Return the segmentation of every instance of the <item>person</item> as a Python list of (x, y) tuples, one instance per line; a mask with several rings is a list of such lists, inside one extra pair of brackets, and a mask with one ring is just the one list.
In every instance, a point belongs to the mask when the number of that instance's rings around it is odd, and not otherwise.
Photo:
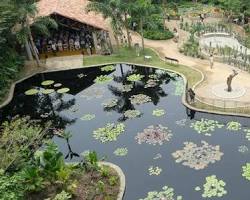
[(190, 99), (191, 102), (194, 102), (195, 100), (195, 93), (192, 88), (189, 88), (188, 92)]
[(173, 38), (174, 42), (178, 43), (179, 39), (179, 34), (176, 28), (173, 29), (174, 35), (174, 40)]
[(55, 57), (56, 55), (57, 47), (56, 46), (56, 42), (54, 41), (51, 46), (53, 54), (54, 54)]
[(210, 54), (210, 67), (212, 70), (214, 63), (214, 58), (213, 54)]
[(135, 22), (134, 21), (132, 25), (133, 27), (133, 31), (136, 31), (137, 23)]

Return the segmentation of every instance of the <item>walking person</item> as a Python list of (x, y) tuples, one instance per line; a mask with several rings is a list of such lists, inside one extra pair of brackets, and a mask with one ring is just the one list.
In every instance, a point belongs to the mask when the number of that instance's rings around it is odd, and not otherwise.
[(212, 69), (214, 64), (214, 58), (213, 54), (210, 54), (210, 69)]

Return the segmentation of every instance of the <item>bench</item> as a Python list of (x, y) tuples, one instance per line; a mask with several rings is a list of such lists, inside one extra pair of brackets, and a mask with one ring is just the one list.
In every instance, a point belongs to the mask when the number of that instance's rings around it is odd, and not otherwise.
[(145, 55), (144, 58), (145, 61), (148, 61), (152, 59), (152, 56)]
[(177, 64), (179, 64), (179, 60), (174, 58), (166, 57), (165, 58), (165, 62), (170, 61), (172, 63), (173, 62)]

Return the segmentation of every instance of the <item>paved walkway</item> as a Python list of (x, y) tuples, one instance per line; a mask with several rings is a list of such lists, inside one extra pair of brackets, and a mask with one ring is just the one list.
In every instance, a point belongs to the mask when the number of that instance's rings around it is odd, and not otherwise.
[[(180, 64), (198, 69), (198, 70), (202, 71), (205, 76), (205, 80), (197, 87), (195, 89), (196, 94), (201, 97), (211, 99), (220, 99), (212, 93), (212, 87), (217, 84), (226, 83), (227, 77), (232, 73), (232, 69), (236, 69), (240, 74), (233, 79), (232, 87), (236, 84), (246, 88), (246, 94), (241, 97), (230, 100), (246, 102), (250, 101), (250, 75), (249, 73), (233, 67), (226, 64), (215, 62), (213, 69), (210, 69), (209, 62), (208, 60), (203, 60), (190, 57), (184, 55), (179, 52), (178, 47), (181, 45), (176, 43), (171, 40), (158, 41), (145, 39), (145, 45), (154, 49), (159, 52), (161, 56), (165, 56), (175, 58), (179, 60)], [(140, 36), (136, 33), (132, 33), (132, 37), (133, 43), (137, 43), (141, 44), (141, 40)], [(180, 40), (182, 42), (186, 40), (188, 36), (187, 32), (179, 30)], [(174, 27), (178, 28), (178, 25), (176, 21), (172, 21), (166, 25), (172, 30)]]

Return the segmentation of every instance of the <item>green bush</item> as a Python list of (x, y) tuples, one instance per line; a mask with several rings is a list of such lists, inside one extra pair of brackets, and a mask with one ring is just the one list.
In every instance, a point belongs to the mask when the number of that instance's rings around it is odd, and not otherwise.
[(173, 38), (174, 36), (172, 32), (168, 30), (164, 31), (158, 30), (144, 30), (144, 37), (148, 39), (157, 40), (165, 40)]

